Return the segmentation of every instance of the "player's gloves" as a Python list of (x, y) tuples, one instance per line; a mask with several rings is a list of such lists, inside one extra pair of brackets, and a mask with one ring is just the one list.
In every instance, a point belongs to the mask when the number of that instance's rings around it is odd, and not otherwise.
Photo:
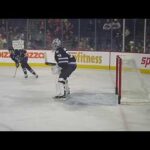
[(55, 74), (60, 74), (61, 73), (61, 69), (63, 69), (57, 65), (53, 66), (51, 68), (52, 73)]
[(16, 63), (16, 67), (18, 68), (19, 67), (19, 63)]

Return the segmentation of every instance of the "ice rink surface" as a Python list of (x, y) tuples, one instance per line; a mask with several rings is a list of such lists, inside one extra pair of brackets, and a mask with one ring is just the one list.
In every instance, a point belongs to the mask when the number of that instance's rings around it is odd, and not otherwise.
[[(34, 67), (34, 70), (38, 73), (39, 77), (38, 80), (28, 72), (29, 78), (27, 79), (24, 78), (22, 70), (19, 68), (17, 72), (16, 78), (13, 77), (15, 71), (15, 67), (0, 67), (0, 131), (150, 131), (150, 104), (143, 104), (139, 105), (135, 104), (129, 105), (117, 105), (117, 98), (114, 93), (115, 93), (115, 71), (97, 70), (77, 69), (72, 75), (69, 80), (69, 84), (71, 89), (71, 97), (67, 101), (59, 102), (54, 101), (52, 98), (56, 93), (56, 89), (55, 84), (57, 80), (57, 76), (52, 74), (50, 67), (42, 68), (38, 68)], [(144, 81), (150, 94), (150, 75), (144, 75)]]

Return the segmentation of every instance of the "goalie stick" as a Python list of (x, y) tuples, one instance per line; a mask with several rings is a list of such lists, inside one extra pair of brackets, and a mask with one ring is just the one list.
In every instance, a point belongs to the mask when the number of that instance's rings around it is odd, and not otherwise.
[(16, 76), (17, 70), (18, 68), (16, 66), (15, 72), (13, 76), (14, 79)]
[(45, 62), (46, 65), (50, 65), (55, 66), (57, 64), (55, 63), (49, 62)]

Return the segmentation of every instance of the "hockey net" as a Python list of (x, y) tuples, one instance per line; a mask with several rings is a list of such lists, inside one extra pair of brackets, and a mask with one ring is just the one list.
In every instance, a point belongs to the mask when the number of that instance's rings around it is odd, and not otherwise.
[(116, 59), (116, 94), (118, 94), (118, 104), (123, 104), (140, 103), (145, 103), (150, 102), (149, 97), (149, 92), (148, 92), (141, 73), (137, 66), (135, 61), (132, 57), (126, 56), (117, 56)]

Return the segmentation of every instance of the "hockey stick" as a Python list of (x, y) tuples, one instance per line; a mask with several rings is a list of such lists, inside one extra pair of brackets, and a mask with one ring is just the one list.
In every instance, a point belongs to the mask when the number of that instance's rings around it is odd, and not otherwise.
[(17, 77), (16, 76), (17, 71), (17, 67), (16, 66), (15, 72), (13, 78)]
[(49, 62), (45, 62), (46, 65), (50, 65), (55, 66), (57, 64), (55, 63)]

